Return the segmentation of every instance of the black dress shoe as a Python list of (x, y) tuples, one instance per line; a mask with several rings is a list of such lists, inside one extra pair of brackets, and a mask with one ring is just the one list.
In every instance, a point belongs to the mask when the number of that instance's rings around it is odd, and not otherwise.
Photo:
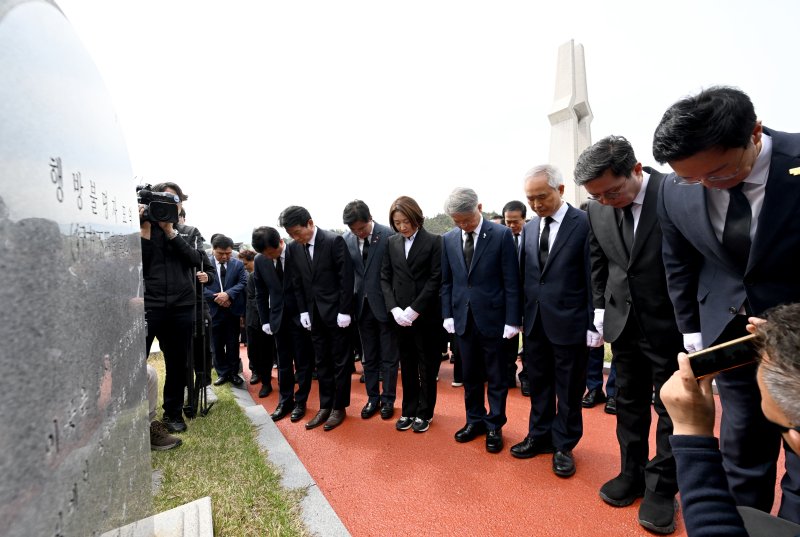
[(323, 427), (324, 431), (329, 431), (339, 426), (344, 420), (346, 416), (346, 412), (345, 409), (334, 409), (330, 414)]
[(230, 380), (233, 385), (239, 387), (243, 385), (244, 381), (238, 374), (237, 374), (230, 376)]
[(469, 423), (457, 431), (454, 436), (456, 441), (462, 443), (468, 442), (474, 439), (478, 436), (486, 433), (486, 428), (484, 422), (480, 422), (476, 423)]
[(615, 415), (617, 414), (616, 397), (610, 396), (607, 400), (605, 405), (604, 412), (608, 414)]
[(220, 386), (228, 382), (229, 380), (228, 376), (224, 375), (219, 377), (218, 378), (214, 383), (215, 386)]
[(502, 451), (503, 447), (502, 430), (500, 428), (493, 430), (489, 430), (486, 435), (486, 448), (487, 452), (492, 453), (497, 453)]
[(290, 418), (291, 422), (296, 422), (302, 419), (305, 415), (306, 411), (306, 407), (305, 403), (296, 403), (291, 413)]
[(520, 382), (521, 394), (526, 397), (530, 397), (530, 384), (528, 380), (521, 380)]
[(539, 454), (546, 453), (553, 453), (555, 450), (552, 444), (534, 440), (530, 437), (526, 437), (523, 441), (513, 446), (510, 450), (511, 454), (516, 458), (524, 459), (531, 458)]
[(388, 420), (392, 418), (394, 414), (394, 407), (392, 404), (384, 403), (383, 404), (380, 410), (381, 419)]
[(272, 421), (278, 421), (282, 419), (286, 416), (290, 414), (291, 410), (290, 409), (290, 405), (281, 403), (277, 406), (275, 410), (271, 415)]
[(257, 384), (262, 381), (260, 375), (256, 372), (252, 372), (249, 382), (252, 386), (253, 385)]
[(599, 492), (601, 499), (608, 504), (617, 507), (624, 507), (630, 505), (638, 498), (643, 496), (645, 489), (645, 485), (643, 479), (636, 479), (632, 477), (620, 474), (618, 476), (605, 483), (601, 488)]
[(271, 383), (267, 383), (269, 384), (263, 384), (258, 394), (259, 398), (264, 398), (271, 394), (273, 390)]
[(552, 465), (553, 471), (557, 476), (567, 478), (565, 477), (570, 477), (575, 474), (576, 470), (574, 459), (571, 451), (567, 450), (559, 450), (554, 453)]
[(606, 401), (606, 397), (601, 389), (593, 389), (589, 390), (583, 398), (581, 404), (583, 408), (592, 408), (598, 404), (602, 403)]
[(652, 491), (646, 490), (642, 501), (639, 507), (638, 522), (647, 529), (653, 532), (661, 534), (668, 534), (675, 532), (675, 515), (677, 508), (677, 503), (674, 497), (663, 496)]
[(368, 401), (361, 411), (361, 419), (368, 419), (377, 413), (379, 409), (379, 403), (376, 401)]
[(313, 429), (325, 423), (329, 417), (331, 413), (331, 409), (320, 409), (318, 412), (309, 422), (305, 424), (305, 429), (309, 430)]

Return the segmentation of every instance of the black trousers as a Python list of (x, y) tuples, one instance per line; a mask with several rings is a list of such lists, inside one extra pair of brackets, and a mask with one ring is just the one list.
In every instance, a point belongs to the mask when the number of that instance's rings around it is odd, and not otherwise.
[(153, 339), (157, 338), (165, 359), (165, 379), (163, 395), (163, 404), (164, 416), (172, 418), (181, 418), (182, 412), (187, 370), (189, 363), (194, 307), (187, 306), (174, 308), (149, 308), (145, 310), (145, 319), (147, 328), (146, 339), (146, 349), (149, 354)]
[(246, 326), (247, 340), (247, 353), (251, 371), (256, 373), (262, 378), (262, 383), (271, 384), (271, 372), (275, 359), (276, 350), (274, 336), (264, 333), (260, 327)]
[(539, 315), (536, 316), (530, 335), (525, 336), (524, 341), (525, 361), (527, 366), (531, 391), (531, 409), (529, 421), (529, 437), (543, 443), (552, 443), (558, 450), (571, 450), (577, 445), (583, 434), (581, 402), (584, 390), (588, 349), (585, 342), (574, 345), (557, 345), (550, 342), (546, 335)]
[(516, 387), (516, 363), (519, 347), (519, 336), (512, 338), (503, 340), (503, 350), (507, 366), (507, 384), (510, 389)]
[[(738, 506), (748, 506), (768, 513), (772, 509), (777, 473), (777, 461), (783, 437), (777, 427), (766, 419), (761, 410), (761, 396), (756, 379), (757, 365), (739, 367), (720, 374), (716, 378), (722, 409), (720, 436), (720, 447), (730, 490)], [(781, 483), (782, 498), (778, 516), (800, 524), (800, 458), (790, 449), (785, 449), (785, 461), (786, 473)], [(729, 324), (714, 344), (720, 343), (746, 335), (746, 317), (738, 314)]]
[[(377, 319), (371, 309), (369, 303), (365, 300), (362, 309), (362, 313), (358, 320), (358, 332), (360, 336), (362, 352), (362, 365), (364, 373), (366, 390), (369, 401), (376, 402), (380, 399), (384, 404), (393, 405), (396, 398), (396, 391), (398, 371), (398, 346), (394, 331), (388, 321), (383, 323)], [(381, 391), (380, 380), (381, 375), (383, 379), (383, 385)]]
[[(621, 334), (612, 344), (616, 373), (617, 431), (621, 457), (621, 473), (637, 480), (643, 480), (648, 489), (667, 497), (674, 496), (677, 492), (676, 467), (668, 437), (672, 434), (672, 422), (660, 398), (660, 389), (677, 369), (677, 354), (682, 351), (679, 341), (671, 348), (652, 346), (642, 333), (632, 314)], [(658, 417), (656, 431), (656, 455), (650, 460), (649, 437), (652, 418), (651, 403), (654, 387), (656, 396), (654, 406)]]
[[(466, 329), (463, 335), (458, 335), (458, 348), (462, 359), (462, 363), (467, 423), (476, 423), (483, 422), (489, 430), (499, 429), (506, 423), (507, 419), (505, 411), (508, 392), (507, 381), (507, 361), (503, 353), (503, 337), (488, 337), (481, 334), (469, 309), (467, 315)], [(487, 382), (486, 398), (484, 398), (484, 382)], [(488, 414), (484, 402), (488, 398), (489, 407)]]
[[(311, 388), (314, 357), (314, 352), (309, 331), (295, 323), (285, 315), (281, 322), (280, 329), (274, 334), (277, 351), (279, 404), (290, 405), (306, 403)], [(295, 383), (297, 383), (297, 389), (295, 393)]]
[(240, 318), (231, 314), (227, 311), (219, 311), (213, 320), (212, 325), (212, 343), (214, 350), (214, 365), (219, 377), (238, 375), (240, 363), (239, 350)]
[(312, 322), (311, 337), (314, 348), (317, 370), (321, 409), (344, 409), (350, 405), (350, 400), (352, 361), (349, 330), (325, 324), (315, 305), (314, 317)]
[(430, 420), (433, 416), (437, 398), (437, 378), (441, 362), (441, 346), (438, 340), (439, 323), (429, 324), (421, 316), (409, 327), (401, 327), (392, 321), (395, 326), (399, 347), (401, 367), (401, 377), (403, 389), (402, 410), (402, 416)]

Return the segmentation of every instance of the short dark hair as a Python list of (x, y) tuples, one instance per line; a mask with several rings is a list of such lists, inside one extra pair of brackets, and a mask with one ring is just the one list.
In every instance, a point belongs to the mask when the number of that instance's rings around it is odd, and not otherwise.
[(574, 180), (577, 186), (581, 186), (603, 175), (607, 170), (611, 170), (614, 176), (622, 176), (629, 177), (638, 161), (631, 145), (627, 139), (621, 136), (610, 135), (597, 142), (583, 151), (577, 161), (574, 173)]
[(234, 243), (232, 239), (222, 234), (216, 234), (211, 238), (212, 249), (220, 249), (224, 250), (228, 248), (233, 248)]
[(757, 340), (761, 352), (766, 354), (768, 358), (761, 361), (762, 378), (771, 396), (793, 425), (800, 425), (800, 398), (796, 397), (800, 390), (800, 303), (777, 306), (766, 313), (767, 322), (757, 327)]
[(179, 213), (179, 217), (183, 217), (184, 218), (186, 217), (186, 213), (184, 209), (182, 207)]
[(395, 212), (399, 212), (404, 216), (418, 228), (422, 228), (424, 223), (424, 217), (421, 209), (418, 204), (413, 198), (406, 196), (401, 196), (392, 202), (389, 213), (389, 221), (391, 228), (396, 232), (400, 231), (394, 225), (392, 216)]
[(174, 190), (181, 201), (185, 201), (188, 199), (188, 195), (184, 194), (182, 190), (176, 183), (172, 182), (162, 182), (152, 186), (152, 192), (165, 192), (167, 188)]
[(355, 200), (348, 203), (345, 207), (343, 213), (343, 223), (348, 226), (360, 221), (363, 222), (369, 222), (372, 218), (369, 208), (366, 203), (360, 200)]
[(275, 249), (279, 246), (281, 238), (279, 232), (274, 228), (266, 226), (260, 226), (262, 227), (255, 228), (252, 233), (251, 243), (256, 252), (263, 253), (267, 247)]
[(300, 206), (289, 206), (280, 213), (279, 220), (279, 225), (285, 229), (295, 226), (306, 226), (309, 220), (311, 220), (311, 216), (308, 210)]
[(520, 201), (516, 200), (512, 200), (505, 204), (502, 210), (503, 219), (505, 219), (505, 213), (511, 211), (519, 211), (524, 220), (525, 216), (526, 218), (527, 209), (524, 203)]
[(249, 261), (253, 261), (256, 255), (256, 252), (252, 250), (246, 249), (245, 250), (241, 250), (238, 254), (238, 258), (240, 259)]
[(687, 158), (706, 150), (714, 148), (724, 149), (746, 148), (749, 144), (757, 119), (753, 105), (748, 95), (736, 88), (721, 86), (715, 86), (702, 91), (694, 97), (687, 97), (673, 104), (665, 113), (655, 131), (653, 141), (653, 154), (656, 160), (662, 164)]

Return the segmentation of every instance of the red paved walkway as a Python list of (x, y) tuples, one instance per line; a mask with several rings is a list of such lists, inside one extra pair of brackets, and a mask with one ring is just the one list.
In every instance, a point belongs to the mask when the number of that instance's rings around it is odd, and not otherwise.
[[(395, 418), (384, 422), (378, 414), (369, 420), (360, 419), (360, 410), (366, 402), (365, 388), (353, 374), (351, 403), (346, 421), (334, 431), (306, 430), (303, 425), (318, 411), (317, 382), (313, 383), (306, 418), (295, 424), (286, 418), (277, 425), (353, 536), (466, 535), (574, 536), (593, 535), (636, 536), (651, 535), (636, 522), (639, 501), (626, 508), (612, 508), (598, 497), (599, 486), (619, 472), (619, 455), (615, 432), (615, 417), (604, 413), (602, 405), (584, 412), (584, 437), (574, 452), (577, 468), (576, 476), (561, 480), (552, 473), (550, 454), (526, 460), (513, 459), (508, 448), (526, 436), (530, 402), (516, 389), (510, 391), (507, 406), (508, 423), (503, 429), (505, 448), (499, 455), (486, 453), (483, 436), (467, 444), (456, 444), (452, 434), (465, 423), (463, 389), (451, 387), (452, 366), (443, 361), (434, 420), (426, 433), (394, 430), (401, 395), (399, 379)], [(277, 389), (266, 399), (257, 399), (258, 386), (250, 386), (250, 394), (271, 413), (277, 404)], [(680, 520), (676, 536), (687, 535)]]

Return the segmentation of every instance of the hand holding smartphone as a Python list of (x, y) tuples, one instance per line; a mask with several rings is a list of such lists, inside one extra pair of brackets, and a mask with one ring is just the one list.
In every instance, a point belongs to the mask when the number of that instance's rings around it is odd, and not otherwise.
[(756, 336), (753, 334), (716, 345), (695, 353), (688, 354), (692, 370), (696, 379), (701, 379), (712, 374), (749, 364), (756, 361), (757, 353), (754, 340)]

